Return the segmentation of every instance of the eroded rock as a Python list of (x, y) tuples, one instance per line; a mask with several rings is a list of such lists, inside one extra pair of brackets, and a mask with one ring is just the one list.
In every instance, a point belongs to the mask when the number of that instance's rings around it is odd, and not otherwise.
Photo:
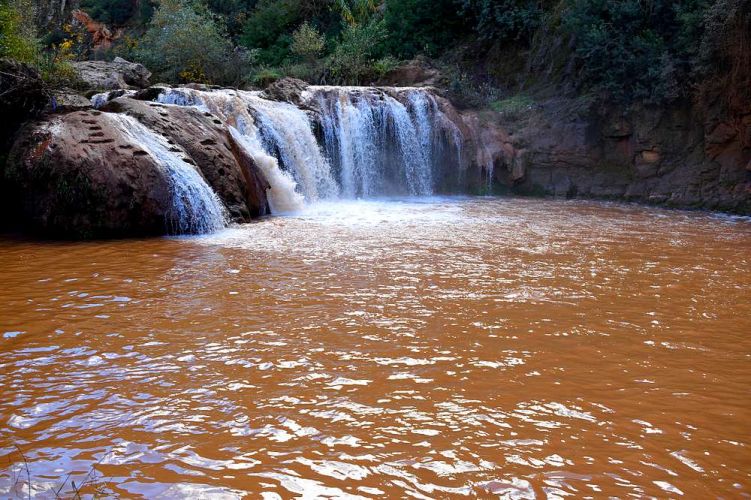
[(131, 89), (138, 89), (148, 87), (151, 74), (144, 66), (138, 63), (132, 63), (117, 56), (112, 62), (100, 61), (84, 61), (72, 63), (79, 75), (80, 79), (86, 83), (90, 88), (98, 90)]

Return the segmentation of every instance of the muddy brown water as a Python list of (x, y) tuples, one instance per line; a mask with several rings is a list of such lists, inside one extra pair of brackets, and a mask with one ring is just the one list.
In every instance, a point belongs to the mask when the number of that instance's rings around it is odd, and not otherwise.
[(582, 497), (735, 497), (751, 495), (751, 219), (597, 203), (483, 198), (322, 204), (299, 216), (271, 218), (209, 236), (80, 243), (45, 243), (4, 237), (0, 247), (0, 495), (26, 497), (29, 485), (40, 497), (74, 496), (71, 480), (87, 494), (158, 498), (309, 497), (406, 497), (500, 496), (509, 498)]

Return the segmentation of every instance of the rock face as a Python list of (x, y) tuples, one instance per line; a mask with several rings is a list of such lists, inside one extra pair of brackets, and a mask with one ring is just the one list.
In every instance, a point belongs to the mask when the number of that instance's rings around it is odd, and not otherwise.
[(264, 193), (268, 186), (263, 176), (247, 158), (239, 154), (226, 127), (213, 114), (190, 107), (170, 106), (154, 102), (125, 98), (119, 98), (107, 103), (101, 110), (124, 113), (136, 118), (151, 130), (167, 138), (186, 152), (205, 177), (209, 184), (223, 201), (232, 219), (238, 221), (246, 221), (250, 218), (268, 214), (268, 208)]
[(428, 61), (419, 57), (399, 66), (385, 75), (377, 84), (384, 86), (413, 86), (417, 87), (432, 86), (438, 85), (441, 76), (439, 71), (433, 67)]
[(79, 0), (35, 0), (34, 4), (35, 10), (35, 20), (40, 32), (49, 31), (60, 28), (65, 23), (69, 21), (71, 13), (79, 7)]
[(28, 123), (21, 132), (19, 140), (11, 152), (5, 175), (11, 193), (24, 193), (15, 201), (20, 215), (31, 228), (48, 236), (67, 238), (108, 237), (156, 234), (164, 234), (164, 217), (169, 208), (169, 187), (167, 179), (154, 159), (135, 142), (122, 133), (109, 114), (92, 110), (52, 116), (43, 121)]
[(100, 90), (129, 89), (138, 89), (148, 87), (151, 74), (143, 65), (129, 62), (117, 56), (112, 62), (98, 61), (85, 61), (72, 63), (81, 78), (91, 89)]
[(264, 91), (264, 97), (271, 100), (288, 102), (295, 105), (300, 106), (302, 102), (301, 94), (310, 86), (307, 82), (294, 78), (282, 78), (269, 85)]
[(625, 111), (620, 109), (581, 110), (573, 100), (558, 99), (545, 102), (512, 116), (489, 112), (463, 111), (460, 116), (473, 170), (492, 174), (491, 190), (524, 195), (546, 195), (621, 200), (688, 208), (698, 208), (751, 214), (751, 174), (748, 167), (751, 160), (751, 105), (740, 113), (710, 118), (707, 112), (688, 105), (664, 109), (637, 108)]
[(17, 219), (27, 228), (48, 236), (67, 238), (94, 238), (165, 234), (170, 231), (167, 218), (172, 209), (171, 180), (163, 161), (134, 130), (134, 124), (145, 127), (169, 148), (169, 154), (198, 171), (221, 199), (233, 221), (244, 222), (268, 212), (266, 189), (268, 184), (251, 159), (238, 153), (227, 130), (211, 115), (192, 108), (182, 108), (121, 97), (109, 102), (102, 111), (89, 109), (51, 115), (25, 125), (10, 153), (3, 180)]
[(122, 37), (123, 28), (114, 31), (110, 30), (105, 24), (94, 20), (85, 12), (81, 10), (74, 10), (71, 14), (74, 21), (84, 27), (91, 37), (92, 48), (97, 49), (110, 49), (115, 41)]

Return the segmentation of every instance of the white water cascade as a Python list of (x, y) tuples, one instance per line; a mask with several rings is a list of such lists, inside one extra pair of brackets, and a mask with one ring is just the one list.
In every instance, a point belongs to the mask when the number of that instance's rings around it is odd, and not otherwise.
[(443, 121), (439, 119), (440, 112), (435, 101), (428, 91), (420, 89), (382, 89), (347, 87), (308, 87), (307, 96), (320, 109), (324, 143), (327, 154), (339, 175), (343, 194), (348, 197), (364, 197), (396, 194), (419, 195), (430, 195), (435, 191), (434, 170), (434, 155)]
[(396, 88), (334, 87), (312, 86), (303, 92), (301, 107), (264, 98), (263, 93), (225, 89), (208, 91), (185, 88), (166, 89), (157, 99), (161, 104), (191, 106), (218, 117), (264, 173), (271, 186), (268, 194), (270, 207), (273, 213), (296, 211), (306, 202), (311, 203), (322, 199), (353, 198), (398, 195), (431, 195), (436, 191), (437, 173), (449, 153), (453, 161), (460, 152), (461, 136), (457, 127), (444, 116), (430, 91), (416, 88)]
[(226, 226), (226, 211), (220, 199), (197, 170), (172, 151), (165, 138), (153, 132), (132, 117), (124, 114), (108, 113), (104, 115), (126, 136), (129, 137), (148, 153), (164, 170), (169, 183), (171, 198), (171, 208), (166, 221), (169, 232), (176, 234), (198, 234), (214, 232)]

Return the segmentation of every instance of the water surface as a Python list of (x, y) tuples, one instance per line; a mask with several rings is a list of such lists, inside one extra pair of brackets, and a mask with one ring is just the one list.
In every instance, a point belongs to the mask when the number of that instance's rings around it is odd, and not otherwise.
[(77, 243), (48, 243), (4, 238), (0, 248), (0, 494), (25, 496), (29, 476), (34, 494), (73, 496), (72, 479), (84, 492), (155, 498), (260, 496), (395, 497), (504, 496), (511, 498), (638, 496), (736, 497), (751, 494), (751, 221), (745, 219), (599, 203), (505, 199), (430, 199), (320, 204), (297, 216), (271, 218), (204, 237)]

